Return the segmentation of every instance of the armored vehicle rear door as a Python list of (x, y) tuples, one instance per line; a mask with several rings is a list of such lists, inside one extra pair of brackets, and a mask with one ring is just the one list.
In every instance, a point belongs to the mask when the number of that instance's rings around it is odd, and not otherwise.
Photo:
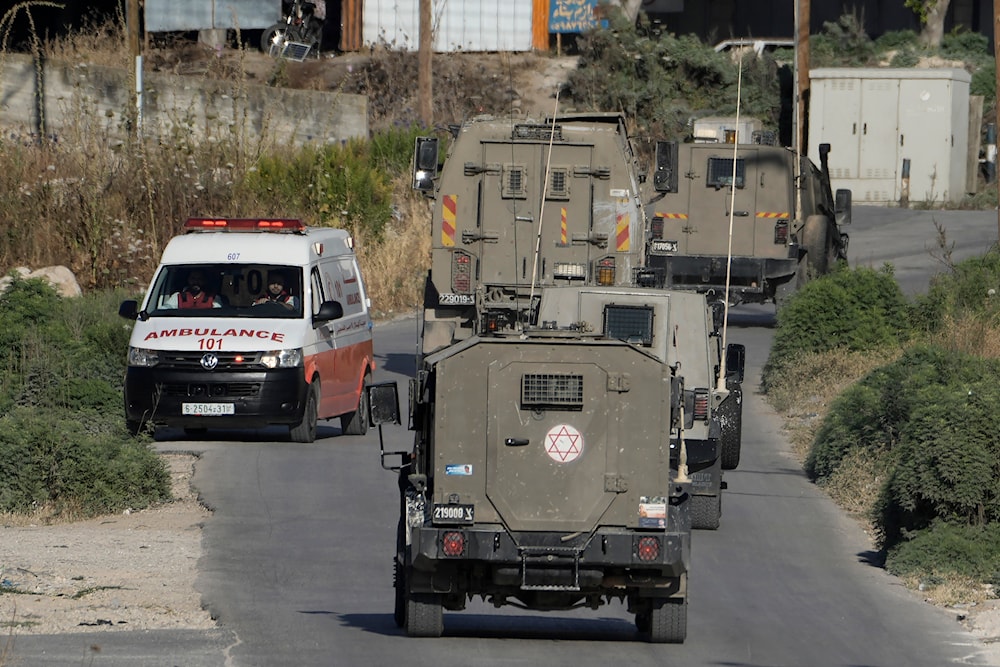
[[(537, 273), (536, 284), (552, 284), (555, 263), (575, 263), (585, 267), (589, 264), (591, 248), (585, 241), (591, 231), (593, 199), (590, 170), (594, 146), (583, 144), (553, 144), (551, 161), (548, 157), (549, 147), (546, 135), (546, 142), (530, 143), (483, 143), (483, 163), (486, 167), (480, 192), (480, 223), (486, 232), (481, 243), (481, 281), (487, 284), (530, 285), (533, 268)], [(539, 203), (544, 194), (545, 199), (541, 209), (542, 223), (537, 264), (534, 255), (539, 232)], [(544, 180), (547, 168), (549, 176), (547, 187)]]
[(740, 150), (737, 160), (735, 198), (730, 186), (733, 182), (733, 145), (714, 144), (692, 147), (692, 160), (689, 181), (688, 218), (686, 228), (681, 230), (679, 253), (689, 255), (727, 255), (729, 243), (730, 210), (733, 209), (732, 232), (732, 247), (735, 255), (753, 255), (755, 230), (757, 166), (749, 154), (755, 151)]

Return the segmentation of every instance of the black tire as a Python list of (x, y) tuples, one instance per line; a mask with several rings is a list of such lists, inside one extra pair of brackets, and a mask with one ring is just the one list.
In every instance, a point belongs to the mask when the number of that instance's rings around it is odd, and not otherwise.
[(741, 389), (734, 389), (720, 407), (721, 443), (721, 465), (723, 470), (734, 470), (738, 467), (741, 455), (742, 421), (742, 394)]
[(260, 50), (265, 53), (270, 53), (270, 49), (273, 41), (276, 35), (285, 31), (286, 25), (283, 21), (272, 25), (263, 31), (260, 44)]
[(651, 624), (651, 614), (648, 610), (643, 612), (637, 612), (635, 618), (635, 624), (637, 629), (640, 633), (647, 634), (650, 632)]
[(806, 248), (806, 257), (810, 279), (826, 275), (830, 270), (831, 241), (829, 228), (830, 224), (827, 218), (821, 215), (812, 215), (807, 218), (803, 231), (802, 245)]
[(400, 628), (404, 627), (406, 615), (406, 605), (404, 568), (399, 563), (398, 558), (394, 558), (394, 610), (393, 615), (396, 626)]
[(649, 642), (654, 643), (683, 643), (686, 638), (687, 630), (687, 598), (680, 600), (671, 599), (660, 602), (656, 600), (650, 614)]
[(314, 442), (316, 438), (318, 415), (319, 392), (317, 387), (318, 383), (318, 379), (314, 379), (307, 391), (306, 404), (301, 422), (297, 425), (290, 428), (290, 439), (295, 442), (308, 443)]
[(138, 436), (143, 429), (143, 422), (139, 420), (126, 419), (126, 426), (128, 433), (132, 436)]
[(366, 373), (363, 380), (362, 387), (359, 397), (357, 410), (341, 416), (341, 429), (343, 434), (348, 435), (366, 435), (370, 420), (368, 412), (368, 405), (365, 395), (371, 380), (370, 374)]
[(405, 600), (405, 617), (404, 624), (407, 635), (411, 637), (440, 637), (443, 632), (443, 608), (440, 596), (433, 594), (421, 594), (409, 593)]
[(715, 530), (719, 528), (721, 521), (721, 493), (713, 496), (707, 496), (695, 495), (691, 497), (691, 524), (692, 529), (704, 530)]

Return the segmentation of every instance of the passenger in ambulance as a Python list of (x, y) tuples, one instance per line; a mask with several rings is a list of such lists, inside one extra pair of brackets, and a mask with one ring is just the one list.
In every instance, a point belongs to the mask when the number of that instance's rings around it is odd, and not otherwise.
[(260, 305), (270, 303), (274, 303), (279, 304), (291, 310), (296, 309), (298, 304), (296, 297), (290, 294), (287, 288), (287, 281), (284, 273), (277, 271), (273, 271), (269, 273), (267, 289), (264, 294), (254, 301), (252, 305)]
[(198, 267), (190, 271), (187, 276), (187, 286), (181, 290), (170, 295), (163, 303), (161, 307), (165, 309), (179, 308), (183, 309), (196, 308), (221, 308), (223, 304), (223, 298), (207, 288), (207, 283), (204, 271)]

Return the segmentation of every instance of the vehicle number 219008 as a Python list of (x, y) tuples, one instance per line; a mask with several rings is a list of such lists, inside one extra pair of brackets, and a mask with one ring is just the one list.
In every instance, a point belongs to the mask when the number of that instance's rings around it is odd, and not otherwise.
[(469, 505), (449, 504), (447, 505), (435, 505), (433, 509), (433, 523), (470, 524), (474, 523), (474, 505)]

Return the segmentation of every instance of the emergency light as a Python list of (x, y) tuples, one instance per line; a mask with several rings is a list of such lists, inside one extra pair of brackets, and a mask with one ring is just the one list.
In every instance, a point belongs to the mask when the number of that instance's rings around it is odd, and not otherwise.
[(184, 228), (187, 232), (203, 230), (216, 231), (283, 231), (304, 232), (307, 228), (299, 219), (285, 219), (279, 218), (275, 219), (241, 218), (197, 218), (191, 217), (185, 223)]

